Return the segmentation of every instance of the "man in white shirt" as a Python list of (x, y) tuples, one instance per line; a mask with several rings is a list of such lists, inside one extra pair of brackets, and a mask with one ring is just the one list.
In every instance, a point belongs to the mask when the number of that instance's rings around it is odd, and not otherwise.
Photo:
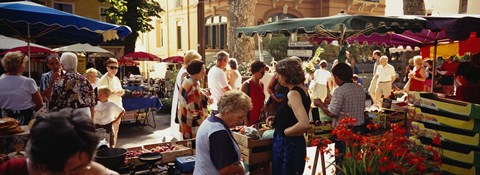
[[(379, 65), (379, 59), (381, 55), (379, 54), (381, 54), (379, 50), (375, 50), (374, 52), (373, 50), (373, 55), (372, 55), (375, 61), (375, 63), (373, 69), (373, 77), (370, 83), (370, 85), (368, 89), (369, 94), (372, 99), (373, 100), (375, 99), (375, 93), (377, 85), (377, 78), (376, 74), (377, 68)], [(371, 102), (374, 103), (373, 101)]]
[(392, 84), (396, 78), (395, 70), (393, 66), (389, 64), (388, 63), (388, 58), (387, 56), (383, 56), (381, 57), (380, 58), (380, 64), (377, 68), (375, 77), (377, 78), (377, 86), (375, 92), (375, 99), (374, 103), (380, 106), (382, 97), (383, 94), (383, 98), (389, 98), (392, 88)]
[(218, 113), (218, 108), (217, 104), (221, 96), (226, 92), (230, 90), (231, 90), (231, 88), (228, 84), (228, 83), (224, 70), (226, 68), (228, 61), (229, 55), (226, 51), (221, 51), (217, 53), (216, 58), (216, 65), (211, 68), (208, 72), (208, 88), (210, 88), (211, 96), (213, 100), (213, 102), (210, 106), (211, 109), (214, 114), (214, 115)]
[(326, 69), (328, 64), (325, 60), (321, 60), (323, 61), (320, 61), (320, 69), (316, 70), (314, 73), (314, 83), (315, 83), (313, 87), (312, 99), (319, 98), (323, 101), (324, 101), (327, 96), (329, 81), (332, 77), (330, 72), (327, 70)]

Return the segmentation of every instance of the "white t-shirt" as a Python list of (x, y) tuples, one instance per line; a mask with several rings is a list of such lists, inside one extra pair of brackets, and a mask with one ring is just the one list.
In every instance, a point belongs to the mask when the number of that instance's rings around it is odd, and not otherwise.
[(378, 76), (378, 81), (380, 82), (393, 81), (392, 78), (396, 76), (394, 67), (392, 65), (388, 64), (385, 67), (381, 65), (378, 66), (376, 72), (376, 73)]
[(94, 109), (95, 111), (94, 123), (100, 125), (105, 125), (110, 123), (113, 122), (116, 117), (118, 117), (119, 114), (125, 110), (112, 101), (102, 102), (98, 101), (98, 102)]
[(97, 87), (106, 86), (112, 91), (112, 93), (110, 96), (109, 99), (110, 100), (113, 102), (114, 102), (121, 107), (123, 107), (122, 98), (123, 97), (113, 94), (113, 92), (115, 92), (123, 89), (120, 81), (118, 77), (114, 76), (113, 78), (109, 78), (107, 75), (109, 74), (106, 74), (102, 76), (98, 82)]
[(314, 79), (317, 84), (327, 85), (328, 79), (331, 78), (331, 73), (328, 71), (324, 69), (319, 69), (314, 72)]
[(8, 75), (4, 74), (0, 76), (0, 109), (20, 110), (24, 110), (33, 107), (34, 105), (32, 98), (32, 94), (33, 94), (39, 90), (35, 82), (32, 78), (28, 78), (23, 76)]
[(208, 88), (209, 86), (211, 92), (211, 96), (213, 100), (213, 102), (210, 107), (213, 110), (218, 110), (218, 108), (217, 104), (221, 96), (226, 92), (224, 88), (229, 85), (225, 74), (223, 70), (216, 66), (214, 66), (209, 70), (208, 75)]

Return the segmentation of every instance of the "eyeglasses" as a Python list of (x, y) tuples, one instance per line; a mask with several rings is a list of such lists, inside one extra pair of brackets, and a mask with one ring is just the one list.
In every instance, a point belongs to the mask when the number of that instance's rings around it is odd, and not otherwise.
[(108, 66), (108, 68), (113, 69), (118, 69), (120, 67), (114, 66)]

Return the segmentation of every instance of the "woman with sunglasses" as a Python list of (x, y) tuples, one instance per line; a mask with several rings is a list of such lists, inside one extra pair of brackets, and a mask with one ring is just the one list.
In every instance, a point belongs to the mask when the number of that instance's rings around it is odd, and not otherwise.
[(57, 175), (69, 174), (74, 175), (116, 175), (118, 174), (93, 161), (93, 157), (99, 140), (95, 133), (95, 128), (89, 115), (83, 111), (66, 108), (56, 112), (50, 113), (46, 116), (37, 118), (30, 132), (30, 138), (26, 146), (27, 158), (22, 158), (12, 159), (0, 165), (0, 175)]
[[(107, 86), (111, 91), (112, 92), (109, 98), (109, 100), (117, 104), (118, 106), (123, 107), (122, 101), (122, 97), (125, 93), (125, 92), (122, 87), (121, 83), (119, 79), (116, 75), (118, 71), (118, 63), (117, 59), (113, 58), (109, 58), (106, 63), (107, 67), (107, 73), (101, 77), (99, 81), (98, 82), (98, 87), (105, 86)], [(116, 143), (120, 122), (121, 124), (121, 118), (113, 123), (114, 141), (114, 143)]]
[(8, 52), (1, 61), (6, 73), (0, 76), (0, 117), (11, 117), (19, 120), (21, 125), (27, 125), (33, 116), (33, 113), (43, 107), (42, 99), (38, 87), (33, 79), (22, 76), (29, 58), (27, 57), (19, 51), (15, 52)]

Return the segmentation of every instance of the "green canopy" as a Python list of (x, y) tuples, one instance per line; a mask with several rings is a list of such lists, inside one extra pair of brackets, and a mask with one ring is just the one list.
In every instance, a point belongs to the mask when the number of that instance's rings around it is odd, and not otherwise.
[[(421, 32), (422, 28), (426, 28), (427, 22), (424, 18), (415, 16), (398, 16), (394, 17), (374, 16), (352, 15), (347, 15), (341, 14), (336, 16), (313, 18), (298, 18), (282, 20), (277, 22), (261, 25), (249, 27), (243, 27), (237, 28), (237, 34), (240, 38), (241, 35), (253, 36), (257, 34), (261, 36), (265, 36), (269, 33), (276, 34), (283, 34), (288, 36), (292, 33), (305, 34), (315, 34), (328, 40), (338, 40), (341, 46), (344, 40), (348, 38), (357, 36), (361, 34), (368, 36), (374, 33), (382, 34), (392, 31), (396, 33), (402, 33), (406, 30), (410, 30), (414, 32)], [(339, 58), (339, 63), (345, 59), (343, 55), (342, 58)]]

